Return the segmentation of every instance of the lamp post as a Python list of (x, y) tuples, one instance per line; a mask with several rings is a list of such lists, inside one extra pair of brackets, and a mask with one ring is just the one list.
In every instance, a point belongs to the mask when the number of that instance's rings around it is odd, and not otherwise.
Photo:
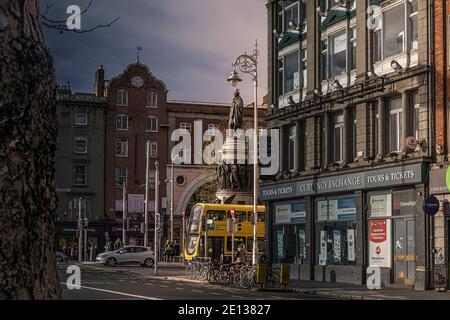
[(148, 200), (149, 180), (149, 151), (150, 153), (149, 146), (149, 141), (147, 141), (146, 144), (146, 171), (145, 192), (144, 213), (144, 246), (147, 247), (148, 245)]
[(158, 243), (159, 221), (160, 217), (159, 212), (159, 164), (157, 160), (155, 163), (155, 207), (154, 228), (154, 253), (155, 257), (154, 266), (154, 274), (157, 275), (158, 273), (158, 264), (159, 254)]
[[(253, 231), (253, 243), (252, 262), (255, 266), (257, 257), (257, 226), (258, 216), (257, 212), (258, 198), (258, 183), (259, 179), (258, 164), (258, 105), (257, 97), (258, 91), (258, 59), (259, 53), (257, 41), (255, 43), (255, 47), (251, 55), (244, 53), (237, 58), (232, 65), (235, 69), (237, 65), (242, 73), (249, 74), (252, 78), (254, 85), (254, 125), (253, 148), (253, 216), (254, 220)], [(234, 88), (241, 80), (236, 70), (233, 70), (230, 77), (227, 79)]]

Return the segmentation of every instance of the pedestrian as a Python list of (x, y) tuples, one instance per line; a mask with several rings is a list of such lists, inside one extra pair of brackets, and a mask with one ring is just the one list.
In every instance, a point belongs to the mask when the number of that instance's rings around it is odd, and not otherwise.
[(241, 264), (245, 263), (245, 254), (244, 245), (242, 244), (240, 244), (236, 252), (236, 263)]

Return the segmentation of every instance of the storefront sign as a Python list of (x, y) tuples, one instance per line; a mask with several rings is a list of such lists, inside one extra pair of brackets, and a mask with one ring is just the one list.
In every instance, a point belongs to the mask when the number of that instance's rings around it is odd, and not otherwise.
[(434, 196), (429, 196), (425, 198), (423, 204), (423, 210), (426, 214), (430, 215), (434, 215), (438, 213), (440, 205), (439, 204), (439, 200)]
[(369, 220), (369, 265), (372, 267), (391, 267), (391, 250), (390, 227), (390, 220), (386, 219), (382, 219), (378, 220)]
[(347, 232), (347, 237), (348, 255), (348, 261), (355, 261), (355, 230), (353, 229), (348, 229)]
[(429, 178), (430, 194), (437, 194), (450, 193), (450, 166), (446, 166), (443, 168), (431, 170), (429, 172)]
[(284, 204), (275, 206), (275, 224), (301, 223), (304, 223), (306, 218), (306, 211), (304, 202), (296, 202), (298, 203)]
[(370, 204), (369, 216), (372, 217), (384, 217), (391, 216), (392, 214), (391, 206), (392, 196), (391, 194), (382, 194), (378, 195), (371, 195), (369, 200)]
[(317, 195), (324, 194), (376, 188), (421, 183), (423, 179), (422, 174), (423, 173), (422, 164), (415, 164), (406, 166), (386, 168), (384, 169), (367, 171), (344, 175), (336, 175), (329, 177), (300, 181), (296, 181), (275, 185), (261, 187), (261, 199), (265, 201), (282, 199), (312, 195)]
[(334, 230), (333, 235), (334, 236), (333, 243), (334, 261), (334, 262), (339, 264), (341, 261), (341, 230)]

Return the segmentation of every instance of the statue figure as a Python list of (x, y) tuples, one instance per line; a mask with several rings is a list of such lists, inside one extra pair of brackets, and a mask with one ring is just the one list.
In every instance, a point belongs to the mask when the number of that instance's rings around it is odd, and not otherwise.
[(247, 177), (247, 173), (246, 166), (244, 165), (240, 165), (239, 168), (239, 173), (240, 185), (243, 190), (247, 190), (248, 188), (247, 182), (248, 184)]
[(224, 180), (223, 169), (221, 165), (220, 164), (217, 168), (217, 180), (219, 188), (223, 189), (225, 187), (224, 184)]
[(230, 172), (229, 168), (227, 164), (222, 164), (222, 168), (223, 180), (224, 181), (223, 186), (224, 189), (229, 189), (230, 187)]
[(244, 108), (243, 101), (240, 95), (239, 89), (235, 89), (234, 93), (234, 97), (232, 103), (229, 119), (229, 129), (233, 129), (234, 130), (240, 128), (242, 128), (243, 122), (243, 116)]
[(241, 189), (239, 175), (238, 166), (236, 165), (232, 165), (231, 168), (231, 172), (230, 179), (231, 189)]

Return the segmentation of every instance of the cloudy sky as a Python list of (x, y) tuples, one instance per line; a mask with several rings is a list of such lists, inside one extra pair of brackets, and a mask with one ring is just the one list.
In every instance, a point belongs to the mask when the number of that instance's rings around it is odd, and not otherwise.
[[(47, 44), (53, 54), (58, 83), (70, 82), (73, 91), (92, 92), (95, 71), (98, 65), (103, 64), (106, 70), (106, 78), (110, 79), (118, 74), (129, 64), (136, 61), (136, 46), (142, 46), (141, 62), (148, 65), (153, 73), (167, 84), (170, 100), (229, 102), (232, 97), (232, 89), (225, 81), (232, 69), (231, 64), (237, 56), (245, 51), (251, 52), (257, 38), (260, 50), (260, 98), (267, 93), (267, 59), (266, 0), (94, 0), (90, 10), (82, 16), (81, 27), (87, 29), (98, 24), (105, 24), (118, 17), (120, 18), (113, 26), (83, 34), (63, 33), (43, 27)], [(76, 4), (83, 9), (90, 0), (40, 0), (41, 11), (45, 11), (46, 4), (53, 3), (47, 17), (61, 20), (67, 17), (66, 10), (69, 5)], [(241, 75), (244, 81), (240, 87), (246, 104), (253, 100), (251, 76)]]

